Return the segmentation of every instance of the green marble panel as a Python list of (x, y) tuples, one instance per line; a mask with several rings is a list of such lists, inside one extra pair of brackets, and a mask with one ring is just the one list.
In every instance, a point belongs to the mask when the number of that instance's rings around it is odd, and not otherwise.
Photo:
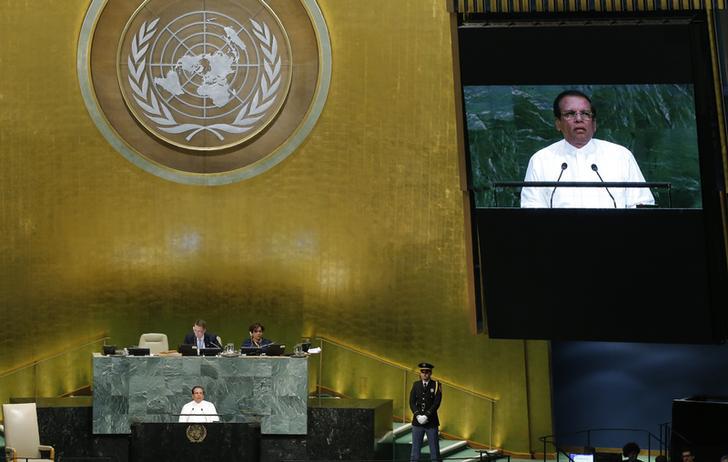
[(307, 434), (307, 420), (308, 360), (286, 357), (242, 357), (238, 358), (206, 357), (107, 357), (95, 355), (93, 359), (94, 386), (93, 405), (93, 434), (129, 434), (131, 422), (175, 422), (183, 405), (191, 399), (191, 388), (197, 384), (205, 387), (207, 400), (215, 404), (223, 422), (260, 422), (263, 434)]
[(112, 358), (111, 364), (106, 373), (117, 379), (108, 381), (111, 388), (111, 391), (114, 396), (128, 396), (129, 363), (125, 361), (120, 361), (120, 358)]

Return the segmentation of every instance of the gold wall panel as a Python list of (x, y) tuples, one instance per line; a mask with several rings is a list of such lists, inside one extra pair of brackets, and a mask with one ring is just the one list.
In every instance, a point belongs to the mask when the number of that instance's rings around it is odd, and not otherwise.
[[(123, 159), (99, 134), (84, 108), (75, 72), (76, 46), (88, 0), (18, 2), (0, 0), (0, 62), (3, 66), (0, 105), (0, 302), (7, 331), (0, 339), (0, 372), (108, 333), (117, 346), (133, 345), (141, 332), (165, 331), (176, 346), (197, 317), (205, 317), (212, 331), (239, 345), (252, 321), (265, 323), (267, 336), (292, 345), (303, 336), (324, 335), (403, 364), (414, 365), (425, 359), (436, 364), (435, 375), (497, 399), (495, 444), (520, 453), (539, 449), (537, 437), (551, 432), (548, 351), (545, 343), (496, 340), (471, 333), (472, 312), (468, 300), (464, 211), (459, 177), (451, 32), (443, 0), (323, 0), (319, 2), (330, 31), (333, 57), (332, 81), (326, 107), (310, 137), (296, 153), (263, 175), (232, 185), (211, 187), (176, 184), (150, 175)], [(446, 394), (442, 410), (446, 433), (468, 436), (477, 433), (479, 412), (449, 406)], [(376, 393), (378, 373), (373, 367), (365, 388), (365, 393)], [(342, 378), (352, 371), (340, 368)]]

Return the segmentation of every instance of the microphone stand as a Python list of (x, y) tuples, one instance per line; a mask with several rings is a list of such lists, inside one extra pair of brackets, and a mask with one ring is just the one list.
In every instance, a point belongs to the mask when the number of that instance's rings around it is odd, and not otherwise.
[(568, 166), (566, 162), (565, 162), (561, 164), (561, 171), (556, 181), (557, 185), (555, 185), (552, 191), (550, 198), (550, 207), (548, 208), (553, 208), (553, 198), (559, 182), (564, 172), (567, 168)]
[[(600, 174), (599, 174), (597, 165), (592, 163), (591, 168), (597, 175), (602, 183), (604, 183), (604, 181)], [(608, 187), (604, 186), (606, 190), (613, 202), (615, 210), (617, 207), (616, 200), (609, 190)]]

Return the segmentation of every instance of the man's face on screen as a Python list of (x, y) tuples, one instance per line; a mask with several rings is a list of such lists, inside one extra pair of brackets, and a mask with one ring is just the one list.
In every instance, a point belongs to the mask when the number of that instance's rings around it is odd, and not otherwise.
[(556, 128), (561, 132), (568, 143), (575, 147), (580, 148), (587, 144), (592, 138), (596, 130), (596, 118), (583, 116), (584, 112), (591, 113), (592, 109), (589, 101), (582, 97), (578, 96), (565, 96), (559, 103), (561, 117), (555, 120)]
[(193, 389), (192, 396), (193, 400), (198, 403), (204, 400), (204, 390), (200, 387), (196, 387)]

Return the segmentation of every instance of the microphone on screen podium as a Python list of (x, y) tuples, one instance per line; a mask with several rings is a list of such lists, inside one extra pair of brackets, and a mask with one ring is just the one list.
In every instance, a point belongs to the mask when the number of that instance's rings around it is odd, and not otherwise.
[[(598, 168), (596, 164), (591, 164), (591, 168), (597, 175), (602, 183), (604, 183), (604, 181), (599, 173)], [(615, 210), (617, 208), (616, 201), (614, 197), (609, 190), (608, 187), (604, 186), (606, 190), (613, 202)]]
[[(561, 165), (561, 171), (556, 181), (557, 184), (560, 180), (564, 172), (568, 167), (568, 164), (564, 161)], [(553, 189), (550, 198), (550, 208), (553, 208), (553, 198), (558, 185), (555, 185)]]

